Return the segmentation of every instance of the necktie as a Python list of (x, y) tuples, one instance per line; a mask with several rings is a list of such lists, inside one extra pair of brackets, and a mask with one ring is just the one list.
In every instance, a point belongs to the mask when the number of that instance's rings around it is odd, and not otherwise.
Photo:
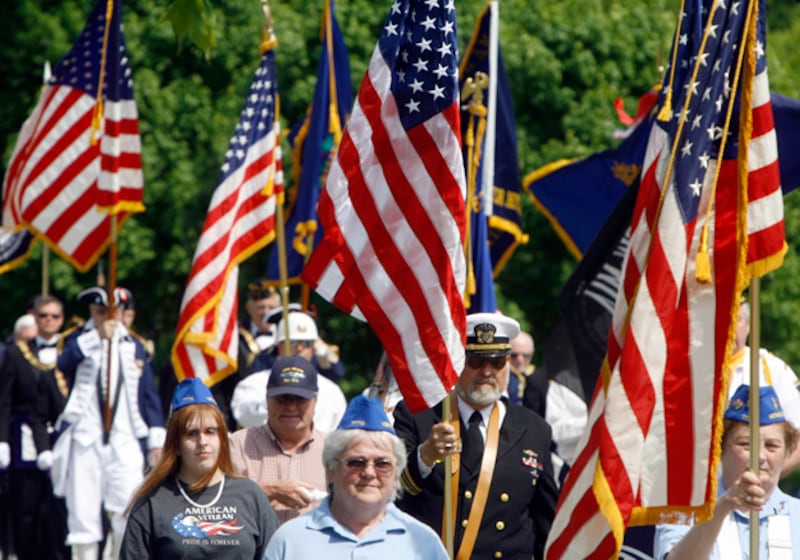
[(469, 419), (469, 424), (466, 436), (463, 441), (464, 450), (462, 454), (462, 464), (472, 471), (475, 471), (478, 467), (482, 458), (484, 442), (480, 432), (480, 423), (482, 419), (480, 412), (474, 410)]

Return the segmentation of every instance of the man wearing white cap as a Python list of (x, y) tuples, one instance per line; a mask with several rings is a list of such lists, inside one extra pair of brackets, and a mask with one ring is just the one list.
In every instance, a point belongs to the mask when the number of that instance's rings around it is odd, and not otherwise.
[(98, 559), (98, 544), (104, 539), (102, 510), (111, 514), (112, 543), (115, 548), (119, 547), (125, 527), (124, 511), (133, 492), (142, 481), (145, 462), (143, 449), (149, 449), (151, 463), (156, 462), (164, 441), (165, 431), (158, 393), (144, 347), (127, 330), (121, 320), (123, 309), (120, 304), (120, 290), (115, 291), (115, 318), (108, 317), (108, 294), (104, 288), (98, 287), (80, 292), (78, 300), (89, 304), (91, 320), (65, 340), (64, 349), (58, 360), (58, 366), (71, 382), (67, 405), (55, 425), (60, 434), (54, 446), (53, 480), (55, 494), (66, 497), (68, 516), (68, 544), (72, 545), (74, 559)]
[(455, 418), (450, 422), (442, 421), (442, 404), (412, 416), (404, 402), (395, 408), (395, 429), (406, 445), (410, 457), (401, 478), (405, 494), (399, 502), (400, 507), (438, 531), (442, 528), (444, 469), (443, 458), (453, 455), (454, 545), (458, 558), (543, 558), (544, 547), (555, 510), (557, 492), (550, 455), (551, 429), (539, 415), (518, 405), (509, 404), (503, 396), (509, 373), (510, 340), (519, 333), (519, 325), (515, 320), (496, 313), (480, 313), (467, 316), (466, 362), (455, 388), (451, 411)]

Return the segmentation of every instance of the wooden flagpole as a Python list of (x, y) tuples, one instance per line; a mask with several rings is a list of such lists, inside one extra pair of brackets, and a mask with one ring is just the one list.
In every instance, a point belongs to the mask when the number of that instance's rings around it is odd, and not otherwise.
[[(758, 475), (760, 468), (759, 462), (760, 454), (760, 362), (759, 358), (760, 350), (760, 277), (755, 277), (751, 280), (750, 289), (750, 376), (750, 390), (749, 397), (750, 419), (750, 446), (749, 467), (752, 472)], [(759, 511), (751, 510), (749, 514), (750, 543), (749, 552), (749, 558), (759, 558)]]
[[(276, 213), (276, 241), (278, 252), (279, 273), (280, 277), (279, 291), (281, 300), (283, 325), (285, 330), (284, 335), (284, 355), (289, 356), (291, 352), (291, 342), (289, 338), (288, 311), (289, 297), (285, 229), (284, 206), (285, 195), (282, 191), (275, 195)], [(274, 48), (277, 44), (277, 39), (274, 33), (273, 20), (268, 0), (261, 0), (262, 11), (264, 18), (264, 26), (262, 32), (262, 56), (267, 48)], [(276, 101), (275, 120), (279, 119), (279, 101)], [(274, 169), (269, 180), (274, 182)]]

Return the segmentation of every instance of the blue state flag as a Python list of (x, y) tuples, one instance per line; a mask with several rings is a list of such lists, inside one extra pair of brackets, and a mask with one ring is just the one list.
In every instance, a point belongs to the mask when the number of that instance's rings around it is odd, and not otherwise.
[[(524, 180), (524, 184), (538, 209), (545, 215), (570, 252), (578, 259), (582, 258), (622, 197), (639, 176), (654, 116), (652, 109), (624, 141), (615, 148), (597, 152), (585, 158), (557, 161), (530, 173)], [(773, 92), (771, 96), (778, 146), (781, 183), (784, 195), (800, 185), (800, 101)]]
[[(292, 175), (294, 188), (289, 192), (289, 210), (285, 230), (288, 279), (290, 283), (301, 283), (300, 276), (307, 259), (322, 236), (322, 229), (317, 218), (317, 205), (321, 189), (325, 182), (329, 168), (342, 136), (342, 131), (351, 109), (353, 96), (348, 56), (342, 33), (334, 14), (334, 2), (326, 0), (321, 27), (321, 41), (322, 45), (313, 100), (306, 113), (305, 118), (294, 127), (288, 136), (292, 149)], [(278, 281), (280, 277), (277, 246), (273, 246), (266, 269), (268, 279)]]

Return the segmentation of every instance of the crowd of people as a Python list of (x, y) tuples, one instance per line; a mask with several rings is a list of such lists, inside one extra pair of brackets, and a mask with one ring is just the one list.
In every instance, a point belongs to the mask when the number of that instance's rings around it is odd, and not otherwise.
[[(451, 533), (454, 558), (542, 558), (565, 474), (576, 457), (587, 414), (584, 400), (533, 367), (534, 339), (515, 320), (498, 312), (467, 315), (465, 364), (451, 396), (450, 417), (444, 417), (442, 404), (414, 414), (405, 405), (385, 355), (378, 365), (374, 382), (348, 404), (338, 383), (346, 372), (338, 348), (322, 339), (314, 317), (293, 305), (284, 311), (275, 290), (260, 278), (248, 286), (239, 334), (238, 371), (209, 388), (199, 379), (176, 380), (169, 365), (154, 373), (152, 343), (134, 332), (135, 300), (129, 289), (94, 287), (79, 293), (89, 318), (64, 328), (64, 304), (52, 295), (35, 297), (0, 349), (0, 544), (4, 559), (207, 558), (305, 559), (310, 557), (446, 559), (443, 515), (446, 490), (452, 490)], [(742, 304), (729, 370), (730, 406), (725, 415), (719, 493), (711, 521), (695, 526), (657, 526), (653, 558), (746, 558), (748, 512), (757, 510), (762, 521), (762, 558), (800, 558), (800, 544), (791, 545), (800, 533), (800, 501), (781, 492), (777, 480), (799, 464), (800, 397), (794, 372), (774, 355), (761, 351), (761, 448), (749, 449), (749, 392), (748, 305)], [(748, 452), (759, 452), (761, 473), (747, 470)]]

